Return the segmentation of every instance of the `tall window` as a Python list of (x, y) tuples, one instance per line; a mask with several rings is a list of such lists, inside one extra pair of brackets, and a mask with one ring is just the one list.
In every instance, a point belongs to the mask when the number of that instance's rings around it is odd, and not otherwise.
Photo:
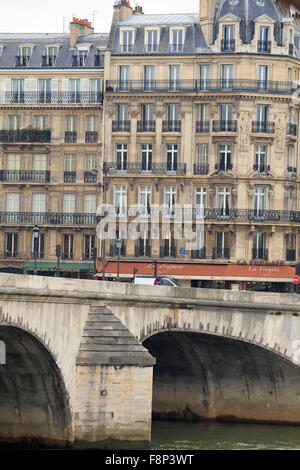
[(169, 68), (169, 88), (171, 91), (175, 91), (180, 89), (180, 66), (176, 65), (170, 65)]
[(269, 27), (261, 26), (259, 30), (259, 34), (258, 49), (259, 52), (270, 52), (269, 30)]
[(81, 84), (80, 79), (70, 79), (69, 82), (69, 95), (68, 97), (71, 103), (80, 103), (81, 93)]
[(142, 131), (146, 132), (146, 131), (150, 132), (154, 132), (155, 130), (154, 112), (153, 108), (153, 104), (143, 104), (141, 108), (141, 116), (142, 120), (140, 124), (141, 128)]
[(231, 156), (232, 151), (231, 149), (231, 145), (227, 144), (220, 144), (219, 147), (219, 163), (218, 168), (223, 171), (227, 171), (232, 169)]
[(267, 147), (265, 146), (259, 145), (255, 147), (255, 167), (254, 169), (260, 172), (264, 172), (266, 168), (267, 162)]
[(144, 90), (147, 91), (155, 90), (155, 67), (152, 65), (146, 65), (148, 66), (144, 66)]
[(268, 106), (266, 105), (258, 105), (257, 108), (257, 131), (260, 132), (265, 132), (267, 131), (268, 111)]
[(18, 255), (18, 233), (6, 233), (5, 236), (5, 257), (8, 258), (16, 258)]
[(34, 125), (35, 129), (42, 130), (44, 130), (48, 128), (48, 116), (46, 115), (36, 115), (34, 118)]
[(146, 52), (157, 52), (158, 50), (158, 45), (159, 41), (158, 36), (158, 30), (147, 30), (146, 33), (146, 44), (145, 48)]
[(120, 91), (125, 91), (129, 90), (130, 82), (130, 67), (128, 66), (119, 66), (119, 87)]
[(268, 86), (269, 71), (269, 67), (264, 65), (264, 66), (259, 65), (258, 68), (258, 89), (261, 90), (266, 90)]
[(89, 154), (85, 156), (85, 171), (86, 171), (90, 172), (91, 170), (96, 169), (96, 154)]
[(201, 65), (200, 67), (199, 74), (200, 76), (199, 89), (203, 91), (208, 90), (209, 90), (210, 86), (210, 65)]
[(119, 125), (122, 123), (128, 122), (128, 104), (120, 104), (118, 105), (117, 106), (117, 118)]
[(199, 217), (203, 217), (205, 214), (205, 210), (207, 206), (207, 188), (205, 187), (196, 187), (195, 190), (195, 202), (196, 216)]
[[(14, 153), (8, 153), (7, 156), (7, 170), (12, 171), (19, 171), (20, 169), (20, 163), (21, 159), (20, 158), (20, 154)], [(15, 176), (17, 176), (16, 174)]]
[(21, 116), (19, 115), (9, 115), (8, 120), (9, 131), (10, 130), (19, 130), (21, 126)]
[(66, 117), (66, 128), (67, 132), (76, 132), (77, 130), (77, 116), (71, 116), (71, 115)]
[(32, 51), (32, 47), (20, 47), (18, 51), (18, 53), (16, 62), (16, 66), (28, 66), (31, 56)]
[(64, 171), (67, 172), (75, 172), (76, 170), (76, 155), (74, 154), (65, 154), (64, 159)]
[(266, 192), (267, 194), (266, 188), (260, 187), (255, 187), (254, 190), (254, 214), (255, 218), (259, 218), (260, 219), (265, 217), (266, 203)]
[(140, 211), (140, 215), (143, 217), (147, 217), (150, 215), (151, 211), (151, 207), (152, 187), (150, 186), (139, 186), (138, 201), (138, 203)]
[(184, 30), (180, 29), (176, 30), (172, 30), (171, 33), (171, 52), (181, 52), (183, 51), (184, 43)]
[(72, 234), (64, 234), (63, 237), (63, 259), (73, 259), (74, 255), (74, 235)]
[(116, 144), (116, 157), (117, 171), (123, 172), (127, 170), (127, 164), (128, 148), (127, 144)]
[(167, 124), (167, 129), (166, 129), (168, 132), (173, 131), (179, 131), (179, 108), (178, 104), (169, 104), (167, 107), (167, 119), (168, 117)]
[(41, 223), (44, 221), (46, 214), (46, 194), (40, 193), (34, 193), (32, 196), (32, 208), (34, 223)]
[(13, 79), (12, 82), (13, 103), (24, 103), (24, 79)]
[(95, 214), (96, 212), (96, 207), (97, 203), (96, 194), (87, 194), (85, 195), (84, 196), (84, 213), (87, 214)]
[(124, 53), (133, 51), (133, 47), (135, 35), (135, 32), (131, 30), (126, 30), (128, 31), (122, 31), (122, 39), (121, 52), (125, 52)]
[(223, 31), (222, 51), (234, 51), (235, 49), (234, 39), (235, 37), (235, 30), (234, 25), (225, 25)]
[(52, 99), (51, 98), (51, 80), (49, 79), (38, 79), (38, 98), (40, 103), (51, 103)]
[(102, 93), (102, 80), (100, 79), (90, 79), (90, 88), (89, 86), (90, 92), (90, 102), (93, 103), (98, 103), (101, 101)]
[(34, 154), (33, 157), (33, 170), (38, 171), (46, 171), (47, 169), (47, 154)]
[(167, 171), (170, 172), (176, 172), (178, 168), (178, 145), (176, 144), (167, 144)]
[(64, 194), (63, 201), (63, 212), (67, 214), (74, 214), (75, 212), (75, 194)]
[(220, 131), (231, 131), (233, 130), (232, 121), (232, 104), (221, 104), (220, 107)]
[(265, 260), (268, 259), (266, 247), (266, 233), (262, 232), (258, 232), (253, 234), (253, 259), (261, 259)]
[(222, 65), (221, 68), (221, 80), (222, 88), (232, 88), (233, 86), (233, 65), (229, 64), (231, 65)]
[(18, 193), (7, 193), (6, 198), (6, 211), (9, 212), (19, 212), (20, 200), (20, 194)]
[(195, 169), (194, 173), (196, 174), (203, 175), (208, 174), (209, 169), (208, 158), (208, 154), (209, 146), (206, 142), (202, 144), (198, 144), (196, 147), (196, 156)]
[(164, 204), (166, 207), (166, 211), (165, 216), (170, 217), (174, 217), (176, 209), (175, 210), (177, 195), (177, 190), (176, 186), (165, 186), (164, 191)]
[(142, 171), (146, 171), (145, 172), (153, 170), (152, 169), (152, 144), (141, 144), (141, 148), (142, 164)]
[(217, 198), (216, 203), (218, 211), (218, 216), (222, 218), (226, 218), (229, 217), (230, 211), (230, 201), (231, 189), (228, 187), (217, 187), (216, 198)]
[(229, 242), (230, 244), (229, 237), (229, 233), (227, 232), (216, 232), (215, 235), (215, 241), (214, 258), (217, 259), (228, 259), (229, 257), (229, 246), (230, 248)]
[(86, 142), (97, 142), (98, 140), (98, 136), (99, 120), (97, 115), (88, 115), (86, 118)]
[(117, 217), (125, 217), (127, 213), (127, 193), (126, 186), (124, 185), (115, 185), (114, 188), (114, 202), (115, 212)]
[(95, 247), (95, 235), (87, 234), (85, 234), (84, 237), (84, 259), (89, 260), (93, 259), (93, 250)]
[(42, 64), (45, 66), (54, 66), (58, 51), (58, 47), (54, 46), (55, 47), (47, 47), (45, 51), (44, 63)]

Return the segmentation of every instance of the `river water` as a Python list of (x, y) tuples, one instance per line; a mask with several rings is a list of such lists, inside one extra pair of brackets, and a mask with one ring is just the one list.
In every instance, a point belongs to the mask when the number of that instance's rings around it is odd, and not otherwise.
[(247, 424), (213, 423), (202, 422), (196, 423), (182, 423), (157, 421), (152, 423), (152, 445), (151, 449), (160, 450), (264, 450), (300, 450), (300, 427), (290, 426), (266, 425)]

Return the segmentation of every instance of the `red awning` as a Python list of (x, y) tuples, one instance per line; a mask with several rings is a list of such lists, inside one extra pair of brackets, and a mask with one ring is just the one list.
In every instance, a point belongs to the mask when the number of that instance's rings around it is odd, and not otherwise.
[[(290, 266), (270, 265), (225, 265), (177, 263), (157, 263), (157, 274), (161, 276), (163, 275), (180, 279), (219, 280), (231, 280), (242, 281), (253, 280), (275, 282), (292, 282), (295, 275), (295, 268)], [(134, 267), (139, 271), (135, 274), (145, 276), (152, 276), (154, 272), (153, 263), (137, 262), (130, 262), (120, 261), (119, 273), (121, 277), (133, 277)], [(108, 261), (105, 270), (107, 277), (115, 277), (117, 273), (117, 262)], [(102, 263), (98, 263), (98, 272), (102, 273)]]

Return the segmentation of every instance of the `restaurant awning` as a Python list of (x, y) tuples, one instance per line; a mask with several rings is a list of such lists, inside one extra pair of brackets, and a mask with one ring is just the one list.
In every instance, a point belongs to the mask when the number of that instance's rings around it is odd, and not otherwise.
[[(68, 262), (60, 262), (59, 266), (60, 272), (72, 272), (76, 273), (80, 272), (85, 273), (91, 272), (95, 269), (92, 263)], [(57, 262), (45, 262), (37, 261), (37, 271), (43, 272), (56, 271), (57, 267)], [(26, 262), (23, 266), (23, 272), (33, 271), (35, 263), (33, 262)]]
[[(282, 265), (240, 265), (236, 264), (228, 265), (185, 263), (157, 263), (157, 274), (161, 276), (163, 275), (179, 279), (202, 280), (244, 281), (269, 282), (292, 282), (295, 275), (295, 268), (290, 266)], [(152, 263), (138, 262), (127, 262), (121, 261), (119, 269), (120, 277), (126, 277), (133, 278), (134, 267), (138, 270), (136, 275), (149, 276), (153, 276), (154, 271)], [(107, 277), (115, 277), (117, 273), (117, 262), (109, 262), (106, 263), (105, 273)], [(98, 263), (98, 273), (102, 273), (102, 263)]]

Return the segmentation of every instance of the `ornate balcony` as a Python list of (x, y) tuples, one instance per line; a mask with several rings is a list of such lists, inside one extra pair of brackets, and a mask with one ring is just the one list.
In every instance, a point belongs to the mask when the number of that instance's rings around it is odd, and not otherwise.
[(270, 166), (269, 165), (261, 164), (254, 164), (253, 166), (253, 170), (256, 171), (258, 171), (260, 173), (264, 173), (268, 174), (270, 170)]
[(112, 132), (130, 132), (130, 121), (126, 120), (127, 121), (121, 121), (116, 120), (112, 121)]
[(89, 171), (85, 171), (84, 174), (84, 182), (87, 183), (96, 183), (97, 181), (97, 174), (95, 174)]
[(256, 121), (252, 122), (252, 133), (261, 133), (274, 134), (275, 132), (275, 123), (273, 122)]
[(67, 183), (75, 183), (76, 181), (76, 171), (65, 171), (64, 174), (64, 182)]
[(228, 172), (226, 171), (232, 170), (232, 163), (230, 161), (226, 162), (227, 163), (221, 161), (215, 165), (215, 170), (218, 172), (223, 171)]
[(213, 123), (213, 132), (236, 132), (237, 130), (237, 121), (218, 121), (214, 120)]
[(137, 122), (137, 132), (155, 132), (155, 121), (141, 121), (141, 120)]
[(32, 212), (0, 212), (0, 224), (5, 224), (44, 225), (54, 225), (83, 226), (88, 225), (92, 226), (97, 224), (96, 214), (84, 213), (68, 213)]
[(65, 142), (68, 143), (76, 143), (77, 141), (77, 132), (71, 131), (66, 131), (65, 134)]
[(86, 131), (85, 136), (85, 142), (88, 143), (94, 143), (98, 142), (98, 132), (96, 131)]
[(170, 121), (167, 120), (163, 121), (163, 127), (162, 131), (165, 132), (181, 132), (181, 121)]
[(0, 170), (0, 181), (3, 182), (32, 183), (46, 183), (50, 182), (50, 171), (28, 170)]
[(102, 104), (103, 100), (103, 92), (90, 92), (86, 91), (74, 92), (65, 91), (67, 92), (47, 91), (44, 92), (32, 91), (13, 92), (0, 92), (0, 102), (7, 104), (20, 104), (18, 103), (27, 104)]
[(207, 175), (209, 172), (209, 165), (207, 164), (194, 164), (194, 175)]
[(186, 173), (186, 163), (178, 163), (172, 167), (171, 169), (167, 163), (151, 163), (146, 169), (142, 163), (143, 162), (127, 162), (121, 166), (121, 165), (116, 162), (104, 162), (104, 172), (113, 174), (114, 173), (137, 174), (164, 174), (185, 175)]
[(209, 121), (197, 121), (196, 124), (196, 133), (209, 133), (210, 123)]
[(11, 130), (0, 130), (0, 142), (3, 143), (47, 143), (51, 142), (51, 130), (41, 130), (30, 128), (21, 128), (23, 129)]
[(268, 260), (268, 251), (267, 249), (263, 249), (253, 248), (252, 253), (252, 259), (255, 260)]

